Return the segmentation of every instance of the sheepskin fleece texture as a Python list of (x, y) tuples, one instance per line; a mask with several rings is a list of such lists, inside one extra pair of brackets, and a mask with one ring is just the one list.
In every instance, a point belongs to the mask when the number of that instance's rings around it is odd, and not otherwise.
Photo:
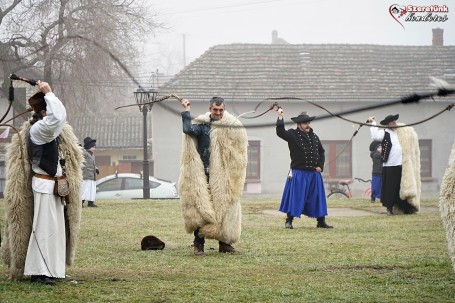
[[(205, 174), (202, 161), (197, 151), (197, 140), (189, 135), (183, 134), (183, 148), (182, 152), (179, 182), (179, 190), (181, 198), (181, 208), (186, 231), (190, 233), (199, 228), (199, 235), (224, 242), (230, 244), (238, 241), (241, 233), (241, 208), (240, 199), (243, 192), (246, 173), (248, 140), (246, 131), (239, 120), (225, 111), (222, 119), (212, 123), (210, 136), (211, 141), (210, 170), (209, 185)], [(192, 123), (209, 123), (210, 113), (195, 118)]]
[[(25, 121), (18, 134), (13, 135), (11, 143), (6, 148), (6, 181), (4, 193), (5, 205), (5, 232), (2, 244), (2, 252), (3, 260), (9, 268), (10, 274), (9, 279), (15, 281), (20, 280), (23, 276), (26, 255), (32, 227), (33, 213), (33, 193), (31, 185), (32, 171), (27, 152), (26, 143), (26, 134), (30, 124)], [(66, 237), (66, 265), (72, 265), (75, 257), (76, 246), (79, 234), (81, 213), (81, 192), (83, 154), (82, 149), (78, 144), (78, 140), (69, 124), (66, 124), (61, 134), (61, 142), (60, 147), (66, 160), (66, 173), (68, 178), (70, 190), (65, 211)]]
[[(401, 127), (396, 129), (397, 133), (402, 149), (402, 174), (400, 186), (400, 197), (402, 200), (406, 200), (410, 207), (406, 206), (406, 211), (413, 213), (420, 211), (421, 182), (420, 171), (420, 151), (417, 134), (413, 127)], [(394, 213), (401, 213), (402, 211), (399, 206), (395, 205), (394, 209)], [(406, 125), (402, 123), (397, 123), (397, 125)]]
[(439, 208), (444, 228), (445, 228), (448, 245), (449, 255), (451, 259), (453, 267), (455, 273), (455, 140), (451, 150), (449, 162), (442, 180), (440, 192), (439, 203)]

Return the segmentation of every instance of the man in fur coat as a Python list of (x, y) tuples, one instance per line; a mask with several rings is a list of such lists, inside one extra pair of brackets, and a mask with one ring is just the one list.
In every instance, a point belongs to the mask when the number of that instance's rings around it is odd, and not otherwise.
[(446, 237), (448, 245), (449, 255), (451, 259), (454, 272), (455, 272), (455, 212), (453, 211), (455, 208), (455, 140), (452, 146), (450, 155), (447, 167), (444, 174), (441, 184), (439, 199), (439, 207), (442, 220), (446, 233)]
[[(82, 171), (83, 155), (72, 129), (66, 122), (66, 109), (46, 82), (38, 81), (39, 92), (32, 96), (28, 101), (34, 111), (33, 119), (24, 123), (18, 134), (14, 135), (11, 143), (7, 146), (6, 159), (5, 214), (5, 235), (2, 245), (2, 254), (4, 262), (9, 268), (9, 279), (15, 281), (22, 279), (23, 275), (30, 275), (33, 282), (51, 285), (56, 283), (55, 278), (66, 278), (65, 265), (73, 264), (79, 231), (81, 205), (80, 186), (82, 182)], [(55, 178), (63, 175), (61, 159), (65, 159), (65, 171), (69, 184), (69, 195), (64, 200), (53, 194)]]
[(204, 255), (205, 238), (215, 239), (219, 241), (219, 252), (226, 253), (236, 252), (232, 244), (239, 240), (241, 232), (241, 209), (240, 200), (243, 190), (246, 173), (248, 140), (246, 131), (238, 119), (225, 111), (224, 99), (219, 97), (213, 97), (210, 102), (209, 112), (191, 121), (189, 100), (183, 99), (181, 103), (185, 110), (182, 114), (184, 136), (179, 183), (182, 211), (186, 232), (194, 234), (194, 254), (198, 256)]
[(371, 123), (370, 131), (372, 140), (382, 140), (382, 151), (381, 156), (383, 164), (381, 199), (382, 204), (387, 208), (387, 215), (392, 215), (398, 213), (412, 214), (418, 212), (420, 208), (421, 180), (420, 177), (420, 152), (417, 134), (413, 128), (397, 122), (399, 115), (389, 115), (379, 122), (386, 128), (378, 128), (374, 117), (369, 117), (367, 121)]

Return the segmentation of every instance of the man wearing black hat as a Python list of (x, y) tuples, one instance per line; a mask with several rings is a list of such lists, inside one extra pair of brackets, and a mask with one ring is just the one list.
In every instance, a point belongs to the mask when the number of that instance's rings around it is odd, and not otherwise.
[(95, 163), (95, 157), (94, 152), (96, 148), (96, 140), (89, 137), (84, 138), (84, 155), (85, 163), (83, 169), (83, 181), (82, 202), (82, 206), (86, 200), (88, 203), (88, 207), (98, 207), (94, 202), (96, 193), (96, 175), (100, 173)]
[(384, 128), (378, 128), (374, 117), (369, 117), (367, 122), (371, 123), (370, 131), (372, 140), (382, 140), (382, 151), (381, 156), (383, 163), (382, 179), (381, 200), (382, 204), (387, 208), (387, 215), (393, 215), (395, 212), (409, 214), (416, 213), (420, 207), (420, 193), (421, 189), (420, 170), (420, 152), (417, 135), (413, 128), (397, 122), (399, 114), (386, 116), (380, 123)]
[(285, 228), (289, 229), (293, 229), (292, 221), (294, 217), (299, 217), (303, 214), (309, 217), (317, 218), (317, 228), (334, 228), (325, 222), (325, 217), (328, 213), (324, 185), (321, 173), (323, 170), (325, 159), (325, 151), (318, 137), (310, 126), (310, 122), (316, 117), (308, 116), (305, 112), (296, 117), (291, 118), (297, 125), (297, 129), (293, 129), (285, 130), (284, 123), (284, 114), (283, 109), (278, 108), (278, 118), (276, 124), (276, 132), (279, 137), (288, 142), (291, 160), (291, 168), (289, 172), (283, 193), (279, 210), (287, 214)]

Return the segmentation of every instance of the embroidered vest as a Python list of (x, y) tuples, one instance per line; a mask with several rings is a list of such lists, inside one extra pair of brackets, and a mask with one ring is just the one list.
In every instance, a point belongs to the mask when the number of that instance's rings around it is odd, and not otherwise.
[(30, 128), (27, 134), (27, 149), (30, 162), (38, 166), (42, 169), (48, 174), (53, 177), (57, 174), (58, 159), (58, 147), (57, 138), (50, 142), (42, 145), (38, 145), (33, 143), (30, 136)]
[(387, 162), (392, 146), (390, 135), (386, 130), (382, 143), (382, 151), (381, 156), (382, 162)]

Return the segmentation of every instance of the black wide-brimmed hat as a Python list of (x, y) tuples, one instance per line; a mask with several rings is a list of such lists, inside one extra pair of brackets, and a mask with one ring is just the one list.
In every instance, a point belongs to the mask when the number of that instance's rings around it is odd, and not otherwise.
[(395, 114), (397, 115), (389, 115), (386, 117), (381, 121), (380, 122), (381, 125), (388, 125), (389, 122), (398, 120), (399, 116), (399, 114)]
[(96, 146), (96, 140), (89, 137), (86, 137), (84, 140), (84, 149), (89, 149), (95, 146)]
[(165, 245), (165, 243), (158, 238), (152, 235), (147, 235), (149, 236), (145, 236), (141, 241), (141, 249), (144, 250), (160, 250), (164, 249)]
[(303, 113), (302, 113), (296, 117), (292, 117), (291, 120), (296, 123), (300, 123), (307, 122), (311, 121), (315, 119), (315, 116), (310, 116), (305, 112)]
[(372, 141), (370, 144), (369, 148), (370, 152), (377, 150), (378, 146), (381, 145), (382, 142), (380, 141)]

